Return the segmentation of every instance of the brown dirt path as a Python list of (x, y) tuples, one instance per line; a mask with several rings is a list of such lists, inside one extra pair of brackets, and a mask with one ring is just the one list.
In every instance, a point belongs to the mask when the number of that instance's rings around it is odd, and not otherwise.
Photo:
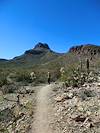
[(52, 116), (50, 116), (52, 112), (51, 110), (52, 110), (50, 105), (49, 102), (49, 94), (50, 94), (52, 90), (53, 84), (51, 85), (47, 85), (43, 87), (40, 87), (40, 88), (37, 94), (37, 101), (36, 110), (35, 112), (33, 125), (32, 129), (32, 133), (55, 133), (51, 130), (50, 126), (50, 122), (49, 124), (50, 120), (50, 117)]

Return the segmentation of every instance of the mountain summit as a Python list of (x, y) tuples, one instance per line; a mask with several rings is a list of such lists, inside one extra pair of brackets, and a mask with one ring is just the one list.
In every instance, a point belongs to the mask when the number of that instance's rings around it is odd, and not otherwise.
[(18, 56), (9, 61), (10, 62), (11, 60), (11, 62), (16, 64), (18, 67), (20, 63), (20, 66), (24, 66), (23, 65), (27, 67), (27, 66), (31, 66), (40, 65), (38, 64), (42, 65), (46, 63), (50, 62), (56, 59), (62, 55), (53, 51), (49, 48), (48, 44), (39, 42), (38, 45), (37, 43), (33, 49), (30, 49), (24, 52), (25, 53), (20, 56)]
[(25, 51), (25, 54), (30, 54), (35, 55), (39, 54), (37, 55), (45, 53), (53, 51), (49, 48), (48, 44), (39, 42), (40, 43), (36, 44), (34, 48), (29, 50)]
[(47, 50), (45, 49), (50, 50), (49, 46), (47, 45), (49, 44), (39, 42), (39, 43), (35, 45), (34, 50), (42, 50), (44, 49)]

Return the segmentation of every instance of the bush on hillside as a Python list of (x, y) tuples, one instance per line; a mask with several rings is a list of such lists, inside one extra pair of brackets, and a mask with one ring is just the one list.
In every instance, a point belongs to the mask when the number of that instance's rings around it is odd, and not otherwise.
[(6, 74), (2, 73), (0, 73), (0, 87), (2, 87), (2, 86), (7, 84)]
[(31, 83), (32, 81), (31, 77), (30, 79), (30, 74), (27, 72), (18, 72), (16, 75), (16, 81), (19, 82), (24, 82)]

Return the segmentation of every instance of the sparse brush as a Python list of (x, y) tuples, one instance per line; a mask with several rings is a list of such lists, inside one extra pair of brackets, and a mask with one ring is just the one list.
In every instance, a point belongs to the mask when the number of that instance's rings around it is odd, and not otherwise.
[(1, 74), (0, 79), (0, 84), (1, 88), (3, 85), (7, 85), (8, 83), (7, 82), (6, 75), (5, 74)]
[[(63, 81), (64, 82), (66, 87), (70, 86), (74, 87), (78, 87), (82, 86), (85, 82), (90, 82), (91, 79), (93, 81), (91, 82), (96, 81), (96, 76), (95, 79), (93, 74), (92, 74), (90, 79), (89, 76), (91, 76), (84, 71), (80, 71), (80, 70), (76, 68), (77, 69), (71, 69), (67, 70), (62, 74), (61, 75), (61, 81)], [(89, 67), (90, 66), (86, 67), (89, 68)]]
[(31, 77), (30, 79), (30, 74), (27, 72), (20, 72), (16, 74), (16, 81), (19, 82), (28, 82), (28, 83), (32, 82)]
[(89, 97), (94, 97), (96, 95), (94, 91), (93, 90), (89, 90), (85, 89), (83, 90), (79, 93), (79, 97), (83, 100), (85, 100)]

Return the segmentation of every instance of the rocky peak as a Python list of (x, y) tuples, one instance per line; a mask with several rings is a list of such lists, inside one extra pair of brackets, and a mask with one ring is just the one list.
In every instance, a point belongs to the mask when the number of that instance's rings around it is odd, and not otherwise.
[(74, 46), (70, 48), (69, 52), (75, 53), (77, 54), (81, 54), (84, 55), (82, 54), (87, 55), (92, 55), (90, 56), (100, 54), (100, 46), (98, 46), (90, 44), (85, 44), (87, 45)]
[(39, 43), (35, 45), (34, 49), (36, 50), (40, 50), (45, 49), (46, 50), (50, 50), (49, 46), (47, 45), (49, 44), (39, 42)]
[(25, 51), (25, 55), (26, 54), (30, 55), (28, 54), (37, 55), (48, 52), (48, 51), (52, 51), (51, 50), (48, 45), (49, 44), (43, 43), (38, 42), (40, 43), (36, 44), (34, 48), (29, 50)]

